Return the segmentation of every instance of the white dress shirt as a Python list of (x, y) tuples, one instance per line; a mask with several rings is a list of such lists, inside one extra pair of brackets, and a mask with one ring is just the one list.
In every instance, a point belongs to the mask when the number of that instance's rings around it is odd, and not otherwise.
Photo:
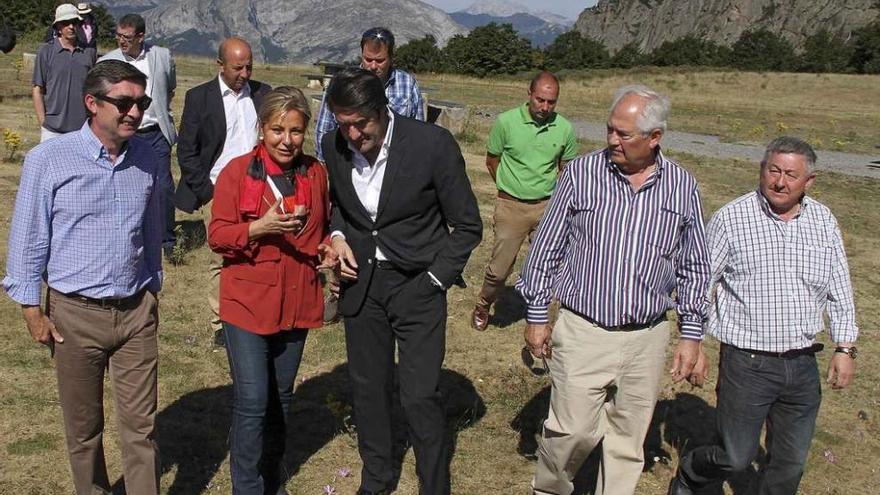
[[(132, 58), (123, 51), (123, 56), (126, 62), (132, 65), (144, 74), (147, 78), (145, 94), (153, 99), (153, 82), (148, 61), (146, 55), (145, 46), (141, 51), (137, 58)], [(145, 112), (139, 129), (143, 129), (151, 126), (158, 125), (158, 120), (156, 117), (151, 105)]]
[(258, 121), (254, 103), (251, 97), (249, 84), (245, 84), (240, 92), (236, 93), (226, 85), (222, 78), (218, 76), (219, 83), (224, 107), (226, 126), (226, 136), (223, 148), (210, 173), (210, 182), (215, 183), (220, 173), (231, 160), (248, 152), (256, 145), (258, 136)]

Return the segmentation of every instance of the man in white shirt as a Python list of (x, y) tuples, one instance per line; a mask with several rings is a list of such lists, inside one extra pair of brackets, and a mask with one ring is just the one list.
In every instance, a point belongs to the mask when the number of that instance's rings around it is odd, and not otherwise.
[[(174, 196), (174, 202), (177, 208), (189, 213), (204, 206), (206, 227), (210, 220), (210, 209), (216, 178), (230, 160), (251, 150), (258, 140), (257, 110), (264, 95), (271, 89), (268, 85), (250, 79), (253, 65), (251, 46), (244, 40), (237, 37), (225, 39), (219, 46), (217, 63), (219, 67), (219, 76), (193, 88), (186, 93), (182, 119), (178, 139), (178, 161), (181, 171), (181, 177)], [(211, 324), (216, 344), (223, 345), (219, 313), (219, 275), (222, 262), (218, 255), (213, 255), (209, 267), (211, 284), (209, 298), (212, 314)]]
[(171, 150), (177, 139), (171, 106), (176, 87), (176, 68), (169, 49), (145, 43), (145, 21), (139, 14), (127, 14), (118, 21), (116, 28), (116, 38), (119, 48), (104, 55), (99, 61), (110, 60), (119, 60), (131, 64), (147, 77), (146, 95), (153, 99), (150, 107), (145, 111), (142, 122), (137, 132), (138, 137), (149, 142), (159, 159), (158, 176), (162, 193), (162, 209), (164, 222), (162, 244), (166, 257), (172, 253), (176, 241), (175, 228), (175, 209), (172, 199), (174, 192), (174, 184), (170, 170)]

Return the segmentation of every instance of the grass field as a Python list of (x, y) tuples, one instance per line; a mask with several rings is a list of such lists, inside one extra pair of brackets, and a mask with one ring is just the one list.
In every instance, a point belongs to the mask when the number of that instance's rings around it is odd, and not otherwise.
[[(454, 494), (525, 494), (534, 468), (531, 456), (549, 396), (546, 378), (533, 377), (520, 363), (522, 305), (510, 291), (504, 295), (488, 332), (473, 332), (467, 322), (490, 249), (494, 188), (482, 164), (489, 118), (473, 118), (463, 146), (487, 231), (464, 274), (471, 287), (449, 292), (448, 351), (442, 387), (449, 397), (449, 420), (456, 446), (452, 466)], [(880, 120), (880, 81), (877, 77), (715, 72), (634, 71), (571, 75), (564, 80), (560, 112), (580, 118), (603, 121), (612, 89), (623, 82), (642, 81), (669, 93), (674, 103), (671, 128), (723, 134), (726, 138), (765, 141), (786, 125), (787, 131), (820, 138), (827, 149), (831, 137), (845, 139), (844, 151), (869, 151), (876, 143)], [(212, 348), (205, 301), (208, 252), (199, 215), (177, 214), (189, 240), (183, 266), (166, 265), (166, 285), (161, 295), (159, 440), (163, 462), (163, 494), (230, 493), (227, 435), (230, 414), (231, 390), (225, 353)], [(805, 494), (880, 494), (880, 396), (877, 331), (880, 320), (880, 218), (878, 181), (821, 173), (813, 195), (833, 209), (841, 224), (850, 261), (862, 334), (855, 386), (841, 393), (827, 387), (801, 492)], [(72, 491), (52, 365), (45, 348), (30, 341), (17, 305), (0, 297), (0, 418), (0, 494), (64, 494)], [(290, 493), (320, 495), (330, 485), (341, 495), (357, 489), (360, 465), (349, 414), (343, 333), (339, 324), (311, 333), (297, 385), (289, 436)], [(665, 381), (647, 444), (647, 466), (638, 488), (640, 494), (663, 494), (681, 450), (710, 440), (714, 414), (714, 367), (710, 384), (701, 390)], [(491, 112), (511, 106), (524, 99), (526, 77), (483, 82), (459, 77), (425, 75), (418, 78), (434, 97), (462, 102)], [(729, 200), (756, 187), (757, 164), (672, 155), (696, 176), (701, 186), (707, 216)], [(39, 139), (29, 97), (29, 74), (17, 74), (13, 62), (21, 53), (0, 56), (0, 128), (11, 128), (25, 137), (24, 151)], [(21, 151), (14, 160), (0, 163), (0, 217), (0, 264), (5, 265), (6, 241), (20, 170)], [(209, 60), (178, 58), (179, 87), (174, 109), (179, 117), (185, 90), (216, 74)], [(259, 66), (254, 77), (274, 84), (302, 85), (312, 67)], [(120, 475), (120, 458), (108, 384), (106, 449), (111, 478)], [(404, 453), (398, 494), (417, 493), (412, 450)], [(726, 488), (727, 493), (744, 494), (754, 477), (746, 474)], [(710, 358), (717, 363), (717, 345), (709, 340)], [(819, 358), (823, 372), (830, 356), (826, 350)], [(584, 142), (582, 152), (598, 145)], [(765, 127), (750, 137), (749, 129)], [(730, 123), (742, 122), (734, 133)]]

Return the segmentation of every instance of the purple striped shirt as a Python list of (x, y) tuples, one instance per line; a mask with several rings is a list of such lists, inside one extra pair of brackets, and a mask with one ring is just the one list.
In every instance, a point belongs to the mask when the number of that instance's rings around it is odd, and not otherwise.
[(699, 191), (692, 175), (657, 151), (657, 167), (638, 192), (634, 192), (628, 180), (609, 159), (604, 149), (569, 162), (561, 176), (537, 232), (516, 287), (527, 303), (527, 322), (538, 324), (549, 322), (548, 310), (553, 296), (566, 307), (605, 327), (653, 322), (671, 308), (676, 307), (682, 338), (701, 340), (704, 317), (703, 299), (707, 289), (710, 276), (709, 256), (706, 244)]

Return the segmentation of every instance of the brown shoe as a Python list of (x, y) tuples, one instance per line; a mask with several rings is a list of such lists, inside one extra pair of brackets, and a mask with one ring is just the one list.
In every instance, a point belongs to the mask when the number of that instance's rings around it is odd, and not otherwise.
[(472, 313), (471, 324), (472, 328), (478, 331), (485, 331), (488, 325), (489, 321), (489, 316), (488, 309), (483, 307), (479, 305), (476, 305)]

